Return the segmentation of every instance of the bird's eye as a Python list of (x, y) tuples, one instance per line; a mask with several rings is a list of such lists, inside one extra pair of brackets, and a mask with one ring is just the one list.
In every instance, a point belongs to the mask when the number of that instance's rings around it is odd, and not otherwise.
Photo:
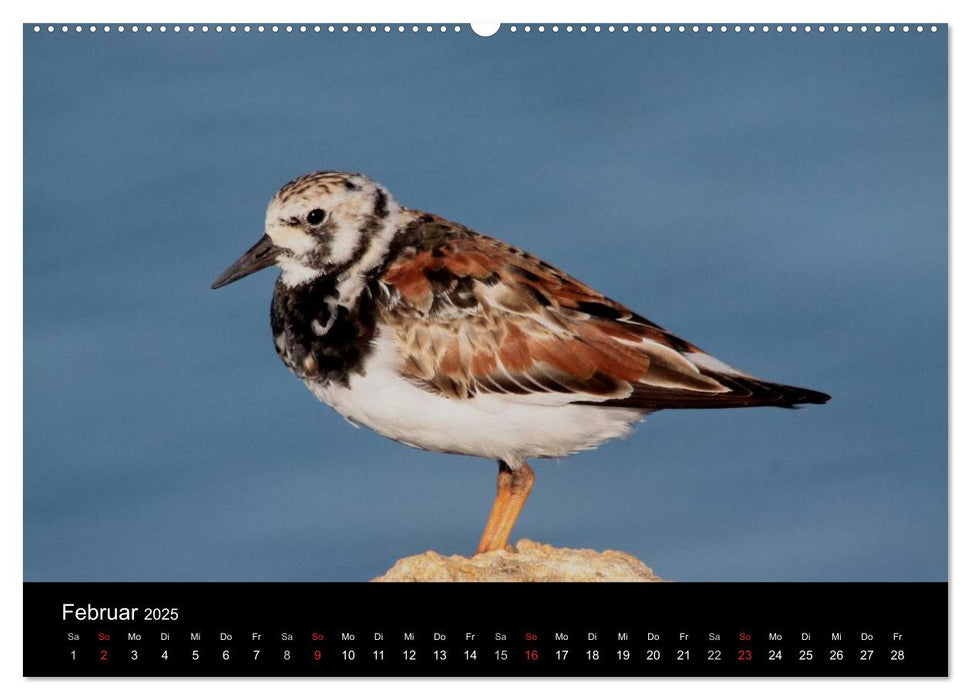
[(321, 223), (325, 217), (325, 212), (318, 208), (310, 211), (307, 215), (306, 219), (308, 223), (312, 225), (316, 225)]

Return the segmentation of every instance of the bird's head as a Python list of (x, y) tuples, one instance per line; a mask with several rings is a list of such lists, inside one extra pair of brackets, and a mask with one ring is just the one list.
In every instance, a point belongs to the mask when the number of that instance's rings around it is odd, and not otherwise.
[(255, 272), (275, 264), (283, 270), (283, 283), (295, 287), (324, 275), (340, 276), (364, 266), (376, 264), (378, 254), (383, 253), (405, 209), (380, 185), (364, 175), (329, 171), (306, 174), (284, 185), (270, 200), (266, 213), (263, 237), (213, 283), (213, 289), (229, 284)]

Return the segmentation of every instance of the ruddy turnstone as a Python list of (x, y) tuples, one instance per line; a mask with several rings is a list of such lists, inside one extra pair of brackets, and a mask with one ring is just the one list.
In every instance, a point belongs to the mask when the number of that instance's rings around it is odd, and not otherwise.
[(404, 207), (382, 186), (362, 174), (327, 171), (307, 174), (282, 186), (267, 207), (263, 237), (211, 285), (216, 289), (274, 264), (281, 269), (272, 300), (271, 325), (276, 350), (283, 362), (316, 396), (348, 419), (404, 444), (432, 451), (478, 456), (498, 460), (497, 495), (476, 552), (504, 548), (536, 478), (526, 459), (565, 456), (629, 434), (635, 421), (661, 409), (779, 406), (826, 402), (830, 397), (820, 392), (764, 381), (740, 372), (533, 255), (444, 218)]

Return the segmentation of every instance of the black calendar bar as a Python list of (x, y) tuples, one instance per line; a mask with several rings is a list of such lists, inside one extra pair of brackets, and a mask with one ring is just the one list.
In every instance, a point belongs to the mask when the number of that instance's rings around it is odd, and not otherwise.
[(24, 588), (24, 675), (29, 676), (878, 676), (947, 676), (947, 583), (767, 584), (730, 583), (570, 584), (109, 583), (25, 583)]

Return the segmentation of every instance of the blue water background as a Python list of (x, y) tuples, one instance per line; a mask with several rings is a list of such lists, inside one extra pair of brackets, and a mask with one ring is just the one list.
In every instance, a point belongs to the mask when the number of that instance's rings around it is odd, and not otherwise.
[(495, 464), (485, 460), (420, 452), (352, 427), (308, 392), (275, 357), (267, 317), (274, 275), (269, 271), (213, 293), (209, 282), (261, 235), (265, 203), (280, 184), (311, 169), (343, 169), (369, 173), (408, 206), (431, 210), (532, 251), (726, 361), (758, 376), (827, 391), (833, 402), (800, 410), (679, 411), (654, 414), (629, 438), (564, 460), (536, 462), (537, 485), (515, 533), (561, 546), (624, 549), (677, 580), (944, 580), (947, 576), (947, 212), (946, 33), (864, 35), (501, 34), (481, 39), (467, 29), (457, 34), (83, 34), (24, 34), (24, 573), (26, 580), (366, 580), (415, 552), (471, 553), (494, 495)]

